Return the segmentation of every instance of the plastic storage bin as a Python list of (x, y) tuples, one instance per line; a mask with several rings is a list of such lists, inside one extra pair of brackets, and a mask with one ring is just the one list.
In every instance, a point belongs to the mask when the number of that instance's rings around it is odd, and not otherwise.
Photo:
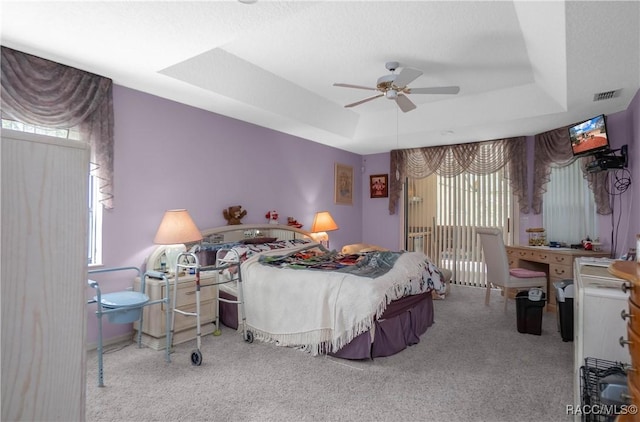
[(558, 321), (558, 327), (561, 334), (561, 338), (565, 342), (573, 341), (574, 333), (573, 329), (574, 323), (574, 312), (573, 308), (574, 302), (574, 287), (572, 278), (553, 283), (556, 291), (556, 297)]
[(517, 332), (537, 335), (541, 335), (542, 327), (542, 319), (544, 307), (546, 303), (546, 295), (543, 293), (540, 300), (529, 300), (529, 291), (522, 291), (516, 294)]

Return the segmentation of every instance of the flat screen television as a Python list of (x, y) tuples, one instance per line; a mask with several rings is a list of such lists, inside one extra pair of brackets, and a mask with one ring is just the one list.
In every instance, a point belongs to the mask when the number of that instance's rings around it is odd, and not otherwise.
[(608, 152), (610, 148), (607, 132), (605, 119), (605, 115), (599, 115), (590, 119), (569, 127), (569, 134), (573, 156), (582, 156)]

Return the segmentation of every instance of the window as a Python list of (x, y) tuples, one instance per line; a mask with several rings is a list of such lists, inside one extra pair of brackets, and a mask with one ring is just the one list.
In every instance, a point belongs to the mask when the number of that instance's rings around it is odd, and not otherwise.
[[(102, 262), (102, 207), (99, 201), (98, 190), (98, 179), (94, 174), (89, 174), (89, 178), (88, 231), (88, 265), (100, 265)], [(79, 136), (78, 132), (71, 129), (50, 128), (31, 125), (16, 121), (2, 119), (2, 128), (43, 135), (71, 139), (79, 140)]]
[(543, 220), (543, 226), (546, 231), (547, 240), (563, 242), (570, 244), (576, 244), (588, 236), (592, 239), (598, 235), (596, 208), (593, 193), (589, 187), (581, 169), (580, 159), (564, 167), (551, 166), (550, 180), (547, 185), (542, 204)]
[(503, 168), (494, 173), (478, 175), (466, 172), (454, 177), (444, 177), (434, 174), (422, 179), (412, 179), (408, 180), (407, 215), (408, 222), (407, 233), (409, 250), (423, 250), (439, 266), (452, 270), (455, 283), (484, 287), (486, 283), (486, 276), (482, 262), (482, 251), (474, 228), (481, 226), (501, 227), (507, 238), (511, 239), (510, 225), (514, 211), (514, 200), (509, 182), (504, 176)]

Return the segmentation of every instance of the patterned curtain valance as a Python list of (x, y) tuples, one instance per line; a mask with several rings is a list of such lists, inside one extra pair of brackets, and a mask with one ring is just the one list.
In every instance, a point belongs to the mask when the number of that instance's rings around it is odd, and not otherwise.
[[(573, 155), (570, 144), (568, 127), (563, 127), (535, 135), (533, 196), (531, 206), (535, 214), (539, 214), (542, 210), (543, 196), (546, 191), (546, 186), (550, 179), (552, 165), (561, 166), (570, 164), (576, 159)], [(596, 159), (592, 156), (581, 158), (581, 166), (590, 188), (593, 192), (596, 205), (596, 213), (603, 215), (612, 214), (608, 195), (606, 189), (608, 178), (607, 172), (591, 173), (586, 172), (586, 165)]]
[(100, 181), (99, 189), (102, 203), (106, 208), (113, 208), (113, 119), (112, 80), (106, 78), (24, 53), (2, 46), (1, 51), (1, 117), (30, 124), (55, 128), (73, 128), (79, 131), (81, 140), (88, 142), (91, 146), (92, 170)]
[(476, 174), (490, 174), (504, 167), (505, 172), (514, 193), (518, 198), (521, 212), (529, 213), (529, 207), (527, 199), (526, 137), (518, 137), (505, 139), (454, 145), (396, 150), (391, 150), (391, 161), (389, 189), (389, 213), (394, 215), (399, 200), (403, 181), (406, 177), (418, 179), (426, 177), (433, 173), (446, 177), (453, 177), (465, 172)]

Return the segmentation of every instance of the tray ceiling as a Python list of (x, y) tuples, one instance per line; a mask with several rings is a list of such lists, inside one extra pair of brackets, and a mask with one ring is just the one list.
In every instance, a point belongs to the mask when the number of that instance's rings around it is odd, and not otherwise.
[[(52, 2), (1, 2), (2, 45), (113, 78), (114, 83), (359, 154), (384, 152), (392, 149), (468, 142), (539, 133), (603, 113), (608, 114), (625, 110), (640, 86), (640, 3), (632, 2), (423, 1), (259, 1), (251, 5), (231, 0), (199, 2)], [(409, 85), (417, 87), (459, 85), (459, 95), (408, 95), (418, 108), (405, 114), (384, 97), (350, 108), (343, 107), (376, 92), (332, 86), (336, 82), (374, 87), (378, 78), (389, 73), (384, 64), (388, 61), (398, 61), (401, 67), (413, 67), (424, 73)], [(595, 93), (620, 90), (613, 98), (594, 102)]]

